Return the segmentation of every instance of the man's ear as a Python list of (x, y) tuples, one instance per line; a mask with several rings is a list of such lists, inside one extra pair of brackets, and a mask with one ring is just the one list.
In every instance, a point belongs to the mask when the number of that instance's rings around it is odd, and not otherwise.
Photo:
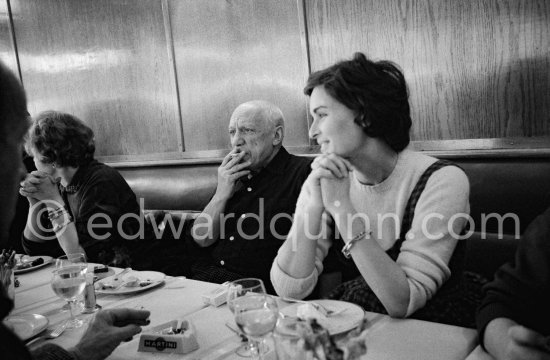
[(275, 128), (273, 140), (273, 144), (274, 146), (279, 145), (282, 143), (284, 135), (284, 131), (283, 126), (276, 126)]

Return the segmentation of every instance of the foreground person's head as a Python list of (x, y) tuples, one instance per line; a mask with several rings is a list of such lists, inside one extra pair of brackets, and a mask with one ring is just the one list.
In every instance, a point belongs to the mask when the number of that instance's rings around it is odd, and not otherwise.
[[(9, 228), (15, 212), (15, 205), (17, 197), (19, 181), (23, 178), (26, 173), (22, 160), (22, 145), (24, 136), (28, 127), (26, 97), (18, 78), (0, 61), (0, 178), (2, 182), (0, 189), (0, 249), (4, 249), (7, 243)], [(7, 315), (13, 305), (2, 282), (0, 280), (0, 319)]]
[(26, 173), (22, 160), (22, 150), (23, 139), (29, 125), (25, 93), (21, 84), (15, 75), (0, 61), (0, 179), (2, 179), (2, 185), (0, 188), (0, 249), (5, 243), (10, 224), (14, 213), (14, 209), (17, 197), (19, 182)]

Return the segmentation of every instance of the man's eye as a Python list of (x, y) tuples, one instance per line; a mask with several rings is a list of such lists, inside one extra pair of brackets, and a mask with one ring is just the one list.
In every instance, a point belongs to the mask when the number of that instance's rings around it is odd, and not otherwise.
[(235, 134), (235, 130), (231, 129), (230, 128), (229, 133), (230, 135), (234, 135)]

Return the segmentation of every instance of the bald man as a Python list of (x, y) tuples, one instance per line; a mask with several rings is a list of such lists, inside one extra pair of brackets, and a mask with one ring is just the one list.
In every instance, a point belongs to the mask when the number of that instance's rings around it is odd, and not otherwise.
[(255, 100), (240, 105), (233, 111), (228, 128), (232, 149), (223, 160), (218, 170), (218, 184), (214, 196), (194, 223), (191, 233), (194, 241), (198, 246), (211, 248), (208, 255), (196, 261), (191, 267), (191, 277), (200, 280), (221, 283), (247, 277), (262, 278), (269, 292), (273, 292), (269, 277), (270, 267), (291, 226), (295, 205), (303, 183), (309, 174), (311, 159), (290, 155), (282, 145), (284, 136), (284, 119), (281, 109), (267, 101)]

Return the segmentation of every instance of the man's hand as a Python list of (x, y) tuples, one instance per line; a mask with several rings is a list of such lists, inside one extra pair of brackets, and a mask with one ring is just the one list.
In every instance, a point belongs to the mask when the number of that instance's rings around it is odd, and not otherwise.
[(530, 329), (520, 325), (516, 325), (508, 328), (508, 334), (510, 341), (506, 344), (505, 356), (505, 360), (550, 360), (550, 349), (546, 346), (548, 346), (546, 337)]
[(251, 164), (250, 161), (241, 162), (245, 154), (243, 151), (238, 153), (233, 150), (224, 158), (218, 170), (218, 181), (216, 195), (220, 197), (220, 199), (227, 199), (232, 196), (236, 189), (236, 183), (239, 178), (250, 174), (250, 170), (245, 169)]
[(80, 360), (101, 360), (109, 356), (122, 341), (130, 341), (133, 336), (141, 332), (141, 326), (148, 325), (150, 312), (146, 310), (137, 310), (123, 308), (103, 310), (98, 312), (79, 342), (74, 348)]
[(512, 319), (502, 317), (496, 318), (489, 322), (485, 330), (484, 337), (484, 344), (489, 353), (499, 360), (550, 360), (550, 350), (547, 338), (533, 330), (520, 325)]

